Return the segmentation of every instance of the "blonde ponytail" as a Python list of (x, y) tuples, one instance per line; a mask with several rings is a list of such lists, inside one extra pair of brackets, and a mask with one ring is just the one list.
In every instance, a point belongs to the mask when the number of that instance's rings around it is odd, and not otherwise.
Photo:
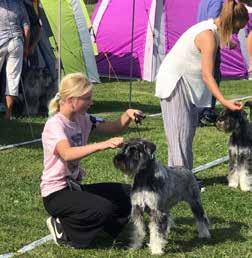
[(48, 110), (49, 116), (52, 116), (58, 112), (59, 112), (60, 106), (60, 95), (58, 91), (55, 96), (49, 103)]
[(221, 46), (230, 46), (231, 41), (231, 37), (234, 29), (238, 22), (240, 23), (244, 22), (245, 23), (247, 22), (249, 18), (248, 16), (248, 12), (244, 4), (237, 2), (239, 1), (233, 0), (226, 0), (224, 3), (220, 16), (220, 29), (219, 27), (220, 32), (220, 36)]
[(92, 85), (84, 74), (80, 73), (72, 73), (63, 77), (60, 83), (58, 93), (56, 93), (55, 97), (51, 100), (48, 107), (49, 111), (49, 116), (51, 116), (55, 114), (60, 111), (60, 105), (67, 99), (65, 98), (74, 97), (79, 97), (85, 94), (92, 89)]

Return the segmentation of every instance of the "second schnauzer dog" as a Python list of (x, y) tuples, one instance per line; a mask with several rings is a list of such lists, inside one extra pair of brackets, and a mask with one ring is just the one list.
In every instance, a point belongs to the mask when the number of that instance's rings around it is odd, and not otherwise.
[(239, 186), (242, 191), (252, 191), (252, 123), (249, 123), (245, 111), (233, 111), (226, 109), (222, 111), (217, 119), (216, 126), (219, 129), (227, 133), (231, 133), (228, 146), (229, 152), (229, 162), (228, 179), (228, 183), (229, 187), (237, 188)]
[(149, 226), (150, 236), (149, 246), (152, 254), (163, 254), (165, 246), (167, 242), (167, 235), (172, 224), (172, 220), (170, 216), (170, 209), (176, 204), (181, 201), (186, 201), (190, 206), (193, 214), (195, 218), (198, 231), (200, 238), (210, 238), (208, 226), (208, 220), (201, 205), (200, 192), (197, 182), (191, 171), (182, 167), (177, 167), (173, 168), (164, 166), (157, 161), (155, 157), (155, 152), (156, 148), (155, 144), (143, 139), (132, 139), (122, 145), (122, 148), (114, 158), (114, 166), (126, 174), (134, 178), (131, 195), (132, 210), (131, 214), (131, 218), (134, 228), (130, 246), (132, 248), (141, 248), (146, 233), (144, 221), (144, 213), (148, 214), (150, 218)]

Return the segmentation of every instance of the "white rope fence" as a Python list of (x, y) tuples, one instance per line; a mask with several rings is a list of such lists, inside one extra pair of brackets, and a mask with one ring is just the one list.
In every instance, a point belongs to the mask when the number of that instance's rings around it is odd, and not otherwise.
[(19, 143), (13, 144), (2, 146), (0, 146), (0, 151), (3, 150), (9, 149), (12, 148), (21, 146), (30, 144), (38, 142), (41, 142), (41, 137), (40, 139), (30, 140), (32, 141), (27, 141)]
[[(5, 145), (7, 146), (1, 146), (0, 144), (0, 151), (3, 150), (16, 147), (29, 144), (37, 142), (39, 142), (42, 140), (40, 139), (36, 139), (34, 140), (28, 141), (15, 144)], [(252, 99), (252, 96), (247, 96), (243, 97), (239, 97), (231, 100), (235, 101), (238, 100), (242, 101), (243, 100)], [(155, 113), (157, 114), (151, 114), (147, 116), (149, 117), (154, 117), (159, 116), (162, 114), (160, 113)], [(217, 105), (220, 105), (219, 101), (218, 103), (217, 101)]]
[(44, 237), (29, 244), (23, 247), (16, 252), (14, 253), (8, 253), (1, 255), (0, 254), (0, 258), (6, 258), (13, 257), (15, 255), (19, 255), (27, 252), (37, 247), (38, 246), (43, 244), (50, 240), (52, 240), (52, 236), (50, 235), (48, 235)]
[[(25, 246), (20, 249), (15, 253), (8, 253), (1, 255), (0, 254), (0, 258), (8, 258), (18, 254), (22, 254), (31, 250), (45, 243), (50, 240), (52, 240), (52, 236), (50, 235), (48, 235), (44, 237), (29, 244)], [(192, 170), (193, 173), (197, 173), (201, 171), (212, 167), (222, 163), (228, 160), (230, 158), (227, 156), (220, 158), (211, 162), (204, 164), (206, 165), (201, 165), (197, 167)]]
[[(45, 243), (50, 240), (52, 240), (52, 236), (50, 235), (48, 235), (27, 245), (18, 250), (17, 252), (13, 253), (8, 253), (0, 255), (0, 258), (9, 258), (14, 256), (15, 255), (22, 254), (27, 252)], [(193, 173), (195, 174), (199, 172), (210, 168), (218, 165), (229, 160), (229, 158), (228, 156), (224, 156), (224, 157), (217, 159), (213, 161), (197, 167), (192, 170)], [(29, 141), (0, 147), (0, 150), (16, 147), (41, 141), (41, 139), (37, 139), (35, 140)], [(238, 98), (234, 100), (239, 100), (252, 99), (252, 96), (248, 96), (249, 97)], [(149, 115), (149, 117), (154, 117), (162, 114), (160, 113), (156, 114)]]
[(215, 160), (211, 162), (207, 163), (203, 165), (201, 165), (193, 169), (192, 170), (193, 173), (195, 174), (199, 172), (215, 166), (220, 164), (229, 160), (229, 156), (227, 156), (229, 155), (225, 156), (221, 158)]

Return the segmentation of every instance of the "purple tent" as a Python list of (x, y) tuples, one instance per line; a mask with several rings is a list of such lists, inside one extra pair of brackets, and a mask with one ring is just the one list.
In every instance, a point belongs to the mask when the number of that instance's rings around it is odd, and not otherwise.
[[(153, 81), (160, 65), (164, 57), (174, 44), (179, 37), (185, 30), (196, 22), (197, 11), (199, 0), (186, 1), (182, 0), (128, 0), (124, 1), (118, 0), (99, 0), (92, 17), (94, 30), (99, 53), (97, 60), (98, 69), (101, 76), (117, 76), (123, 78), (130, 78), (130, 66), (133, 65), (133, 71), (132, 76), (136, 78), (140, 78), (144, 80)], [(237, 48), (232, 50), (226, 49), (222, 49), (222, 59), (221, 70), (224, 78), (247, 78), (247, 70), (244, 58), (241, 52), (239, 41), (236, 36)]]

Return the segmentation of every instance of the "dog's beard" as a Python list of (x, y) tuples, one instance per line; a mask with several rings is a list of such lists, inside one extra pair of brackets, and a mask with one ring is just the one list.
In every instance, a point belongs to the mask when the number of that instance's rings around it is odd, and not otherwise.
[(134, 178), (137, 173), (142, 169), (144, 169), (146, 168), (146, 164), (143, 162), (142, 162), (135, 160), (127, 160), (127, 156), (124, 160), (119, 160), (116, 158), (114, 159), (114, 163), (115, 167), (125, 174), (126, 175), (132, 178)]
[(228, 120), (228, 121), (223, 120), (221, 121), (217, 121), (216, 123), (216, 127), (217, 129), (226, 133), (229, 133), (235, 130), (237, 126), (237, 122), (236, 121), (232, 121)]
[(133, 165), (132, 167), (129, 163), (128, 165), (127, 162), (122, 160), (118, 160), (116, 157), (114, 160), (114, 164), (116, 168), (128, 176), (133, 177), (135, 174), (133, 167)]
[(224, 131), (224, 121), (217, 121), (216, 124), (216, 128), (220, 131)]

